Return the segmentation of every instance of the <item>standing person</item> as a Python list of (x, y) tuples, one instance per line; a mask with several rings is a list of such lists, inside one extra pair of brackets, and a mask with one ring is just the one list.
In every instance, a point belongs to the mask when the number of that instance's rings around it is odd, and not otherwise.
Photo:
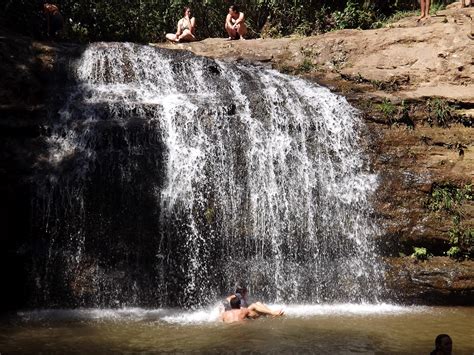
[(420, 0), (421, 12), (421, 14), (418, 20), (421, 20), (425, 18), (429, 18), (430, 16), (429, 12), (430, 10), (430, 0)]
[(238, 5), (231, 5), (228, 12), (225, 23), (225, 28), (229, 36), (228, 40), (233, 40), (237, 39), (244, 40), (244, 35), (245, 36), (247, 32), (247, 28), (245, 24), (245, 20), (244, 13), (240, 11)]
[(180, 42), (191, 42), (196, 40), (195, 33), (194, 35), (196, 26), (195, 23), (195, 19), (192, 15), (191, 7), (184, 7), (184, 17), (179, 20), (177, 26), (177, 30), (175, 34), (171, 33), (166, 34), (166, 39), (170, 40), (170, 41), (179, 43)]
[(452, 353), (452, 341), (449, 335), (445, 334), (441, 334), (436, 337), (435, 342), (435, 349), (429, 354), (432, 355), (451, 355)]
[(53, 38), (57, 37), (59, 33), (62, 29), (64, 24), (63, 17), (59, 11), (58, 7), (56, 5), (48, 3), (44, 3), (43, 7), (43, 11), (46, 17), (47, 23), (47, 35), (49, 38)]
[(472, 0), (468, 0), (467, 5), (465, 1), (466, 0), (461, 0), (461, 8), (463, 8), (467, 6), (469, 6), (469, 8), (472, 4)]

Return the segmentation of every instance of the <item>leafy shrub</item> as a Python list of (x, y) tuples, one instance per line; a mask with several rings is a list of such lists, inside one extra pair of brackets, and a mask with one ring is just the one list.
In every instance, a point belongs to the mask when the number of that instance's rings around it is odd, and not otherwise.
[(474, 199), (474, 194), (473, 185), (468, 184), (461, 188), (451, 184), (446, 184), (442, 185), (435, 186), (432, 190), (430, 198), (428, 199), (427, 206), (430, 210), (435, 211), (439, 211), (443, 210), (452, 212), (464, 202), (462, 201), (469, 201)]
[(427, 202), (427, 207), (431, 210), (437, 212), (444, 211), (452, 216), (452, 225), (448, 232), (450, 248), (446, 254), (451, 257), (456, 258), (470, 258), (474, 251), (474, 228), (463, 228), (462, 224), (463, 212), (463, 205), (465, 201), (474, 201), (474, 196), (473, 185), (469, 184), (460, 187), (450, 184), (446, 184), (434, 187)]
[(354, 28), (369, 29), (376, 18), (375, 13), (370, 9), (362, 9), (355, 1), (349, 0), (346, 6), (343, 11), (337, 11), (333, 14), (335, 22), (336, 28), (341, 29)]
[(389, 100), (385, 98), (382, 103), (378, 105), (378, 107), (381, 112), (386, 119), (390, 119), (393, 117), (397, 110), (395, 105)]
[(461, 249), (459, 247), (455, 246), (452, 246), (446, 253), (446, 255), (452, 258), (459, 258), (461, 254)]
[(428, 122), (430, 126), (436, 124), (441, 127), (446, 127), (449, 123), (454, 117), (455, 107), (449, 105), (449, 103), (445, 100), (436, 98), (434, 99), (429, 99), (426, 104), (426, 106), (428, 113)]
[(418, 260), (427, 260), (430, 256), (431, 258), (431, 254), (429, 254), (426, 248), (422, 247), (413, 247), (414, 251), (411, 255), (412, 258), (416, 258)]

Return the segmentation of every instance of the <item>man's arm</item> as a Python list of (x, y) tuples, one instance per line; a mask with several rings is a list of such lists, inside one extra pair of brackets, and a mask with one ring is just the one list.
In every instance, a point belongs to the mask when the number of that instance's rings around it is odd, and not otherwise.
[(238, 297), (234, 294), (231, 295), (226, 298), (226, 301), (230, 303), (230, 302), (233, 298)]
[(236, 26), (241, 23), (244, 22), (244, 13), (242, 12), (241, 11), (239, 17), (236, 21), (234, 25), (235, 26)]
[(231, 16), (229, 13), (226, 18), (226, 23), (228, 27), (233, 27), (233, 25), (231, 21)]
[(181, 20), (179, 20), (177, 25), (176, 38), (178, 38), (178, 37), (181, 33)]

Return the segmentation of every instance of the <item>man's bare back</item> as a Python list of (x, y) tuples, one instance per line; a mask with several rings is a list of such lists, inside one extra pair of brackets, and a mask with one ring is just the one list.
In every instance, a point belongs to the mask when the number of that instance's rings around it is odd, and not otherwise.
[(248, 318), (249, 318), (249, 314), (250, 312), (248, 308), (241, 308), (239, 309), (233, 309), (226, 311), (221, 314), (221, 320), (226, 323), (230, 323), (242, 321)]

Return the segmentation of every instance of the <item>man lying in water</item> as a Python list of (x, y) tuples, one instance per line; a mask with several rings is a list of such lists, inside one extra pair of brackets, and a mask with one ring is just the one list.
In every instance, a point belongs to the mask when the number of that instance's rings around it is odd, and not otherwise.
[(247, 307), (241, 307), (241, 301), (239, 297), (232, 297), (230, 301), (231, 310), (221, 312), (219, 319), (226, 323), (231, 323), (241, 321), (248, 319), (254, 319), (258, 318), (263, 315), (281, 316), (285, 313), (282, 310), (278, 311), (273, 311), (266, 306), (260, 303), (254, 303)]

